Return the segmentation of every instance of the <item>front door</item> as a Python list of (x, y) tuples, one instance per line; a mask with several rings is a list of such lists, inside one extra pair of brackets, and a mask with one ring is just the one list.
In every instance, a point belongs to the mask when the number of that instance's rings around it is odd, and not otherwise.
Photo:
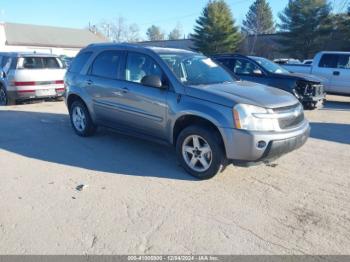
[(142, 85), (142, 79), (146, 76), (158, 76), (166, 86), (167, 83), (166, 78), (161, 68), (152, 58), (147, 55), (140, 53), (129, 52), (127, 56), (126, 67), (124, 71), (125, 77), (125, 81), (123, 84), (123, 100), (122, 104), (123, 108), (124, 119), (123, 121), (127, 123), (128, 127), (137, 131), (153, 137), (163, 139), (167, 138), (166, 133), (167, 109), (167, 100), (168, 88), (158, 88)]

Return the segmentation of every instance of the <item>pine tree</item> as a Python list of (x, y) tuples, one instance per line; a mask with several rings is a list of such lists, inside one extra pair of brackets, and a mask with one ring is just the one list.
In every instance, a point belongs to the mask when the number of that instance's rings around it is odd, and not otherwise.
[(243, 25), (242, 30), (246, 33), (250, 35), (269, 34), (275, 32), (275, 27), (273, 19), (273, 16), (271, 8), (269, 4), (266, 0), (255, 0), (255, 2), (251, 5), (249, 10), (246, 16), (246, 20), (243, 21)]
[(279, 42), (285, 47), (284, 51), (298, 58), (304, 59), (312, 57), (315, 53), (321, 49), (324, 41), (324, 37), (330, 34), (332, 28), (330, 24), (328, 23), (331, 9), (327, 0), (290, 0), (287, 6), (279, 16), (281, 23), (278, 25), (281, 31), (285, 33)]
[(207, 55), (211, 55), (221, 53), (228, 53), (236, 50), (241, 39), (240, 33), (235, 25), (235, 20), (234, 20), (230, 9), (224, 0), (211, 0), (203, 10), (202, 14), (196, 21), (197, 24), (194, 29), (194, 33), (192, 36), (196, 49), (201, 52)]

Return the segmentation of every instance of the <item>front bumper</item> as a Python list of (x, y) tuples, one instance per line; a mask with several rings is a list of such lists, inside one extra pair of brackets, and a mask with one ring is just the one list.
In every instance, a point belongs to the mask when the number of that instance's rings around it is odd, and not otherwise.
[[(244, 165), (244, 166), (272, 160), (276, 159), (283, 155), (293, 151), (304, 145), (310, 134), (310, 127), (308, 121), (305, 120), (302, 125), (292, 131), (284, 132), (253, 132), (235, 129), (222, 129), (220, 130), (224, 136), (224, 142), (226, 150), (226, 157), (232, 162), (237, 165)], [(263, 142), (267, 145), (263, 148), (259, 148), (259, 142)]]
[(313, 102), (317, 102), (315, 103), (322, 101), (326, 98), (326, 93), (320, 95), (314, 96), (303, 97), (301, 100), (302, 103)]

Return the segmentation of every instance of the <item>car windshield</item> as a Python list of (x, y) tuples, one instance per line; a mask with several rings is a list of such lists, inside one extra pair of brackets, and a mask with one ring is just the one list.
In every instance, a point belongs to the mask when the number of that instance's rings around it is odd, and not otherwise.
[(198, 54), (188, 54), (184, 53), (174, 54), (170, 54), (160, 54), (160, 56), (163, 60), (182, 83), (186, 85), (207, 85), (221, 83), (227, 83), (236, 81), (236, 79), (228, 72), (209, 58)]
[(279, 65), (267, 59), (259, 57), (250, 57), (258, 63), (266, 70), (271, 73), (280, 74), (288, 74), (289, 72), (285, 69)]

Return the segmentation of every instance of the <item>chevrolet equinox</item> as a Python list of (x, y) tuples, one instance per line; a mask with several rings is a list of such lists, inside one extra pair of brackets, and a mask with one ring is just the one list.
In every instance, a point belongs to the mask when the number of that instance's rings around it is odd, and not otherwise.
[(66, 101), (73, 129), (80, 136), (91, 136), (96, 130), (97, 126), (105, 126), (125, 133), (168, 143), (175, 146), (178, 160), (188, 173), (200, 179), (210, 179), (229, 164), (248, 165), (273, 160), (302, 146), (309, 137), (310, 128), (308, 122), (305, 118), (302, 106), (293, 95), (281, 90), (254, 83), (237, 80), (234, 76), (212, 60), (200, 54), (190, 51), (125, 44), (110, 44), (93, 44), (83, 49), (73, 61), (65, 77), (66, 93)]

